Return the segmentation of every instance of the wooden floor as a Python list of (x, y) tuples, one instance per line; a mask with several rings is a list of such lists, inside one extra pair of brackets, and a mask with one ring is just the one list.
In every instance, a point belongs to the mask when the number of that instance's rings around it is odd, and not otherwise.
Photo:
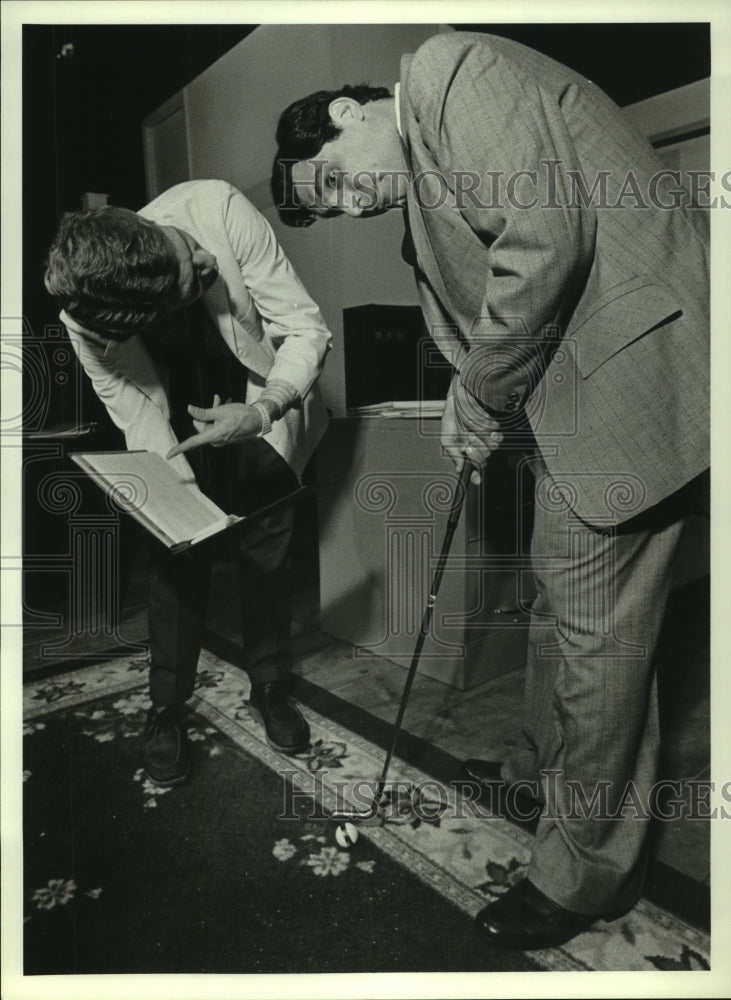
[[(709, 778), (709, 692), (708, 581), (698, 581), (674, 593), (658, 653), (665, 754), (662, 771), (663, 777), (680, 780)], [(500, 760), (514, 744), (522, 701), (523, 669), (515, 669), (463, 692), (428, 677), (417, 674), (404, 721), (404, 729), (459, 758), (477, 755)], [(407, 672), (406, 668), (383, 658), (374, 657), (319, 632), (317, 598), (310, 579), (295, 595), (293, 634), (296, 672), (316, 685), (386, 721), (394, 720)], [(25, 676), (29, 678), (52, 669), (53, 664), (89, 662), (112, 647), (132, 648), (145, 645), (147, 630), (143, 578), (129, 584), (119, 622), (111, 634), (103, 626), (75, 636), (64, 609), (59, 609), (59, 625), (30, 626), (25, 629)], [(710, 885), (709, 821), (683, 821), (662, 823), (656, 852), (659, 859), (699, 882)], [(236, 643), (237, 635), (226, 609), (231, 605), (225, 598), (233, 584), (227, 567), (218, 567), (214, 580), (209, 623), (213, 632)]]

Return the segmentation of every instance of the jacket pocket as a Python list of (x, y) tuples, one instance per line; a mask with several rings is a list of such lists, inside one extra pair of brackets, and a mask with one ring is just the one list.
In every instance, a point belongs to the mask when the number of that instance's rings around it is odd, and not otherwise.
[(682, 314), (682, 309), (668, 290), (652, 281), (647, 275), (640, 275), (611, 288), (593, 302), (590, 315), (583, 315), (568, 336), (575, 340), (576, 364), (582, 376), (586, 378), (594, 372), (607, 360), (652, 330), (664, 325)]

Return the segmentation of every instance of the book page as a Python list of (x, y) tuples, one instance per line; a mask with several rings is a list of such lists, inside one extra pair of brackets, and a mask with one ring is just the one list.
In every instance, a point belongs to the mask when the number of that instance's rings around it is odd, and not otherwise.
[(74, 457), (89, 471), (94, 470), (103, 478), (106, 489), (113, 494), (119, 506), (131, 512), (135, 511), (158, 526), (175, 543), (188, 541), (200, 533), (227, 519), (225, 512), (195, 488), (181, 482), (172, 467), (159, 454), (139, 451), (122, 452), (77, 453)]

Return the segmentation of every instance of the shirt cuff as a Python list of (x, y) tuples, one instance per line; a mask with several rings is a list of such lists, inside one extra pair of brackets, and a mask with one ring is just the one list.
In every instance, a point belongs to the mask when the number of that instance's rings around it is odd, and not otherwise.
[(260, 402), (267, 401), (272, 402), (278, 410), (275, 420), (281, 418), (287, 410), (294, 407), (298, 407), (301, 403), (301, 398), (297, 389), (290, 383), (283, 380), (273, 380), (266, 383), (265, 387), (258, 398)]
[(263, 437), (271, 431), (272, 427), (272, 421), (267, 409), (260, 400), (256, 400), (250, 405), (260, 413), (262, 421), (262, 427), (256, 437)]

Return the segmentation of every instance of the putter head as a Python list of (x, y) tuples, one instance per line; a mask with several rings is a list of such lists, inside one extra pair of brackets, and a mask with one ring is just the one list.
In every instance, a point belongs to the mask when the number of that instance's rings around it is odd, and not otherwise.
[(374, 800), (370, 808), (358, 810), (360, 809), (341, 810), (333, 812), (330, 817), (335, 822), (366, 822), (374, 819), (378, 816), (379, 808), (378, 803)]
[(376, 791), (369, 807), (361, 809), (348, 809), (335, 811), (331, 814), (331, 818), (338, 822), (365, 822), (372, 821), (379, 818), (379, 811), (381, 810), (384, 787), (383, 781), (379, 781)]

